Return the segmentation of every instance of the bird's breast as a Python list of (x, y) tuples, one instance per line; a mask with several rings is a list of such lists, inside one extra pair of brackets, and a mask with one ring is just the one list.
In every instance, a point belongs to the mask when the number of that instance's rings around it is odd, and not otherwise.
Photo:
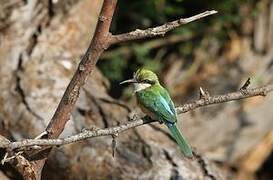
[(157, 118), (154, 113), (150, 111), (141, 104), (141, 102), (137, 101), (137, 103), (143, 113), (147, 115), (154, 120), (157, 120)]

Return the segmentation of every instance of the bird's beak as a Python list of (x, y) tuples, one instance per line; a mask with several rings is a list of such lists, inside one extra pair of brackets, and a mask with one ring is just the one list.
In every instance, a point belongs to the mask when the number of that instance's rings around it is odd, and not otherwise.
[(134, 79), (130, 79), (120, 82), (120, 85), (128, 83), (136, 83), (138, 82)]

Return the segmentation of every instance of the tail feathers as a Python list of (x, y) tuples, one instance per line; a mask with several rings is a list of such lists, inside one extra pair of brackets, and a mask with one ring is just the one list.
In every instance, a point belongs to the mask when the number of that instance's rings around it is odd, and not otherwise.
[(182, 134), (177, 127), (175, 123), (166, 123), (167, 126), (171, 133), (173, 137), (176, 141), (180, 148), (183, 154), (188, 157), (192, 157), (193, 156), (191, 147), (190, 146), (186, 139), (184, 138)]

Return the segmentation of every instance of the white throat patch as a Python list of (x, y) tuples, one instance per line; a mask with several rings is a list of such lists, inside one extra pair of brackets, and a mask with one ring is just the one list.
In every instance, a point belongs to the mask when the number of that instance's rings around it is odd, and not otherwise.
[(151, 84), (147, 83), (134, 83), (134, 92), (137, 92), (145, 89), (151, 86)]

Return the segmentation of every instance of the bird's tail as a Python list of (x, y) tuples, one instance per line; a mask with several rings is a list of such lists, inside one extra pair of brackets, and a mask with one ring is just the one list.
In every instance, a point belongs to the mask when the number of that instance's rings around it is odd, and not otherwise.
[(182, 134), (177, 127), (175, 123), (166, 123), (167, 126), (171, 133), (173, 137), (176, 141), (180, 148), (183, 154), (188, 157), (192, 157), (193, 156), (191, 147), (190, 146), (186, 139), (184, 138)]

